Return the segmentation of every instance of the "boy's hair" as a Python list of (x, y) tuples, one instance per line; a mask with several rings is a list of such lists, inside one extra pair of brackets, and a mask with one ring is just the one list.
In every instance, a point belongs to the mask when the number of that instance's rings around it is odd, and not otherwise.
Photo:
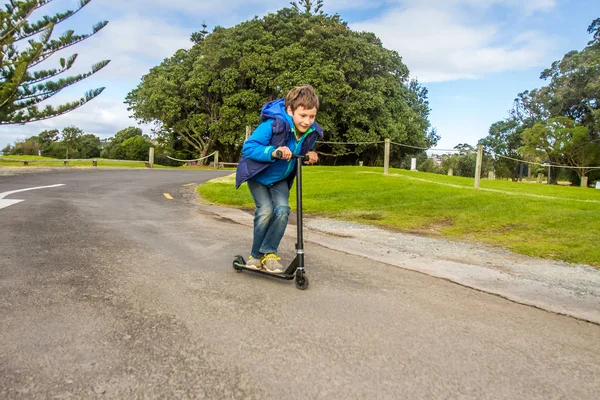
[(319, 99), (312, 86), (308, 85), (302, 85), (304, 86), (299, 86), (289, 91), (285, 97), (284, 102), (285, 108), (291, 107), (293, 113), (297, 108), (301, 106), (306, 109), (310, 109), (314, 108), (318, 110), (319, 106)]

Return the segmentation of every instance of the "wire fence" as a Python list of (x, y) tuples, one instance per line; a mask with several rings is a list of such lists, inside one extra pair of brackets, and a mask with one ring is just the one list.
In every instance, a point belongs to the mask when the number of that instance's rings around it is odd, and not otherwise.
[[(526, 160), (495, 153), (484, 152), (482, 144), (478, 146), (476, 151), (468, 148), (464, 149), (446, 149), (426, 147), (397, 142), (393, 142), (389, 139), (375, 141), (348, 141), (344, 142), (326, 141), (317, 141), (317, 144), (333, 146), (345, 146), (349, 145), (364, 146), (379, 145), (384, 144), (383, 156), (384, 162), (384, 174), (389, 174), (391, 146), (397, 146), (414, 150), (420, 150), (424, 152), (434, 152), (457, 153), (461, 156), (468, 156), (476, 153), (476, 161), (474, 172), (471, 164), (470, 175), (475, 178), (475, 187), (479, 187), (479, 181), (483, 173), (488, 173), (488, 179), (496, 179), (494, 168), (497, 164), (491, 164), (486, 161), (486, 170), (481, 170), (484, 163), (484, 156), (495, 161), (499, 159), (507, 159), (519, 165), (526, 165), (540, 167), (536, 171), (538, 183), (542, 183), (540, 169), (546, 170), (549, 184), (552, 169), (563, 168), (577, 171), (581, 178), (581, 186), (587, 186), (587, 178), (586, 174), (593, 171), (600, 170), (600, 166), (584, 166), (555, 164), (548, 162)], [(215, 151), (205, 156), (192, 159), (180, 159), (165, 155), (169, 160), (195, 165), (199, 162), (214, 157), (213, 164), (215, 169), (221, 168), (225, 166), (237, 166), (237, 163), (219, 163), (219, 152)], [(333, 154), (319, 153), (327, 156), (340, 157), (350, 154), (358, 154), (352, 151)], [(410, 170), (417, 170), (416, 157), (412, 157)], [(149, 163), (151, 168), (153, 161), (153, 148), (149, 156)], [(453, 168), (448, 168), (447, 175), (453, 175)], [(530, 180), (531, 167), (525, 172)], [(523, 169), (520, 169), (519, 178), (523, 178)], [(436, 156), (438, 163), (444, 157)], [(553, 177), (556, 179), (556, 172)], [(359, 165), (364, 164), (359, 161)], [(428, 156), (428, 159), (434, 157)]]
[[(587, 186), (587, 174), (595, 171), (600, 170), (600, 166), (592, 166), (570, 165), (553, 163), (549, 161), (535, 161), (517, 158), (495, 153), (483, 152), (483, 146), (479, 145), (477, 149), (447, 149), (426, 147), (397, 142), (387, 139), (383, 141), (362, 141), (350, 142), (318, 141), (317, 144), (336, 145), (368, 145), (376, 145), (385, 144), (384, 155), (384, 173), (387, 173), (389, 166), (389, 154), (391, 145), (415, 150), (419, 150), (430, 153), (436, 152), (453, 153), (458, 153), (462, 156), (477, 154), (475, 170), (471, 176), (475, 177), (477, 188), (479, 179), (482, 174), (482, 166), (484, 156), (495, 161), (502, 159), (510, 160), (516, 163), (515, 173), (510, 177), (522, 180), (524, 171), (522, 165), (526, 165), (540, 167), (536, 171), (537, 177), (537, 181), (541, 183), (541, 175), (547, 175), (549, 184), (551, 180), (552, 171), (558, 169), (566, 169), (576, 171), (581, 181), (581, 186)], [(496, 179), (496, 172), (488, 163), (487, 168), (488, 179)], [(342, 157), (357, 152), (342, 152), (335, 154), (330, 154), (319, 152), (327, 156)], [(415, 157), (411, 161), (411, 169), (416, 170)], [(531, 169), (527, 167), (526, 171), (528, 181), (531, 177)], [(448, 168), (448, 175), (453, 175), (453, 168)], [(544, 169), (545, 173), (541, 174), (539, 169)], [(553, 173), (555, 180), (557, 173)], [(436, 161), (440, 162), (439, 156)], [(362, 165), (361, 161), (358, 165)]]

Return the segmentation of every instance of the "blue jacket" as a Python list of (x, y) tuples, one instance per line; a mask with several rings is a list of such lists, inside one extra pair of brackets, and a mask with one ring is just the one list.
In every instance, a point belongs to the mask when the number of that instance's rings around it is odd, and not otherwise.
[(315, 122), (301, 139), (297, 140), (294, 132), (292, 119), (285, 110), (284, 99), (279, 99), (266, 104), (263, 108), (261, 114), (262, 122), (243, 145), (241, 158), (236, 171), (236, 189), (245, 181), (252, 179), (267, 185), (286, 179), (290, 188), (296, 175), (294, 158), (289, 161), (271, 158), (272, 153), (277, 147), (286, 146), (295, 154), (304, 155), (314, 148), (317, 139), (323, 137), (323, 129)]

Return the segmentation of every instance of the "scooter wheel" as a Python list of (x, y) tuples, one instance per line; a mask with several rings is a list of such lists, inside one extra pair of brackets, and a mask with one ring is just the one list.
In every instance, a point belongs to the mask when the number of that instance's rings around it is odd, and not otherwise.
[(233, 269), (238, 273), (243, 271), (243, 268), (239, 266), (241, 265), (245, 265), (246, 263), (243, 257), (239, 255), (236, 255), (233, 261)]
[(304, 274), (303, 273), (302, 277), (297, 277), (295, 281), (296, 288), (300, 289), (298, 290), (303, 290), (307, 289), (309, 285), (309, 281), (307, 276)]

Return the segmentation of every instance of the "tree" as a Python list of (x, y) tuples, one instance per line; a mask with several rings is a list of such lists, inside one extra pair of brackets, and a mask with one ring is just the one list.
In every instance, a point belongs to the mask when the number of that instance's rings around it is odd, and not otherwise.
[[(192, 150), (201, 158), (217, 148), (225, 158), (237, 159), (245, 136), (245, 127), (259, 125), (259, 109), (265, 102), (281, 97), (294, 86), (309, 83), (315, 87), (323, 102), (317, 118), (325, 130), (327, 141), (346, 142), (374, 142), (389, 138), (393, 141), (429, 148), (439, 138), (434, 131), (429, 131), (427, 91), (416, 82), (408, 82), (409, 71), (397, 53), (383, 48), (380, 40), (372, 33), (351, 31), (338, 15), (330, 16), (320, 12), (321, 1), (304, 1), (260, 19), (255, 18), (228, 29), (216, 27), (211, 34), (199, 33), (192, 36), (194, 44), (190, 50), (180, 50), (144, 76), (138, 87), (128, 94), (126, 100), (136, 119), (142, 122), (156, 124), (156, 130), (171, 138), (175, 149)], [(383, 152), (375, 146), (355, 145), (319, 145), (318, 152), (345, 156), (344, 163), (355, 163), (361, 156), (368, 164), (377, 162)], [(394, 146), (392, 157), (399, 159), (407, 150)]]
[[(64, 78), (56, 78), (71, 68), (76, 60), (78, 54), (73, 54), (66, 58), (59, 58), (59, 68), (52, 69), (32, 70), (57, 52), (84, 40), (95, 34), (107, 25), (107, 21), (100, 22), (93, 27), (92, 33), (80, 35), (75, 34), (73, 30), (68, 30), (56, 39), (52, 38), (54, 28), (89, 4), (91, 0), (80, 0), (79, 8), (50, 16), (45, 16), (33, 23), (28, 20), (32, 13), (53, 0), (11, 0), (0, 13), (0, 42), (2, 49), (0, 60), (0, 124), (21, 124), (51, 118), (76, 109), (99, 95), (105, 89), (102, 87), (88, 91), (80, 100), (56, 106), (46, 105), (43, 109), (38, 108), (38, 104), (50, 98), (63, 89), (88, 77), (106, 66), (110, 60), (105, 60), (93, 65), (90, 72)], [(20, 49), (17, 43), (28, 40), (28, 47)]]
[(522, 154), (517, 150), (521, 147), (521, 135), (524, 129), (522, 125), (514, 118), (509, 118), (504, 120), (495, 122), (490, 128), (488, 136), (480, 140), (478, 144), (483, 145), (484, 151), (492, 157), (491, 167), (493, 168), (497, 177), (509, 177), (515, 182), (519, 177), (516, 169), (518, 160), (523, 158)]
[(149, 148), (152, 147), (152, 144), (146, 140), (142, 135), (129, 138), (122, 142), (121, 147), (123, 148), (126, 160), (147, 160), (148, 156)]
[(573, 50), (565, 55), (562, 60), (554, 62), (551, 67), (542, 72), (541, 78), (551, 80), (548, 88), (552, 95), (548, 107), (553, 116), (562, 115), (570, 118), (580, 124), (587, 127), (594, 139), (600, 137), (600, 87), (600, 17), (588, 27), (588, 33), (592, 34), (592, 39), (582, 51)]
[[(597, 159), (600, 154), (600, 149), (591, 142), (588, 129), (584, 126), (578, 124), (568, 117), (554, 117), (545, 122), (536, 123), (532, 128), (525, 129), (522, 137), (524, 146), (520, 149), (523, 153), (541, 156), (548, 160), (553, 164), (566, 164), (575, 167), (577, 172), (580, 177), (586, 176), (590, 169), (584, 168), (590, 166), (591, 163)], [(556, 173), (553, 178), (551, 175), (551, 182), (556, 184)]]
[(79, 138), (77, 148), (79, 153), (79, 157), (87, 159), (88, 158), (94, 158), (99, 157), (100, 153), (100, 138), (92, 134), (84, 134)]
[[(122, 146), (122, 144), (132, 138), (139, 137), (143, 136), (141, 128), (135, 127), (128, 127), (117, 132), (107, 145), (102, 149), (100, 156), (104, 158), (117, 159), (127, 159), (126, 148)], [(132, 150), (130, 148), (130, 155)]]
[[(79, 138), (84, 134), (83, 130), (74, 126), (67, 126), (62, 131), (62, 140), (65, 146), (66, 150), (66, 154), (65, 158), (69, 160), (69, 150), (72, 150), (72, 157), (77, 150), (77, 146)], [(77, 155), (79, 154), (77, 151)]]
[(323, 0), (317, 0), (315, 5), (315, 2), (311, 0), (302, 0), (299, 2), (294, 1), (290, 3), (295, 11), (299, 13), (302, 12), (308, 14), (315, 13), (313, 14), (319, 13), (323, 5)]
[(462, 156), (465, 155), (475, 152), (475, 148), (473, 146), (466, 143), (460, 143), (453, 148), (458, 151), (458, 154)]
[(53, 142), (57, 141), (59, 138), (59, 133), (60, 133), (58, 129), (52, 129), (50, 130), (45, 130), (41, 132), (38, 135), (40, 142), (46, 147), (48, 146)]

